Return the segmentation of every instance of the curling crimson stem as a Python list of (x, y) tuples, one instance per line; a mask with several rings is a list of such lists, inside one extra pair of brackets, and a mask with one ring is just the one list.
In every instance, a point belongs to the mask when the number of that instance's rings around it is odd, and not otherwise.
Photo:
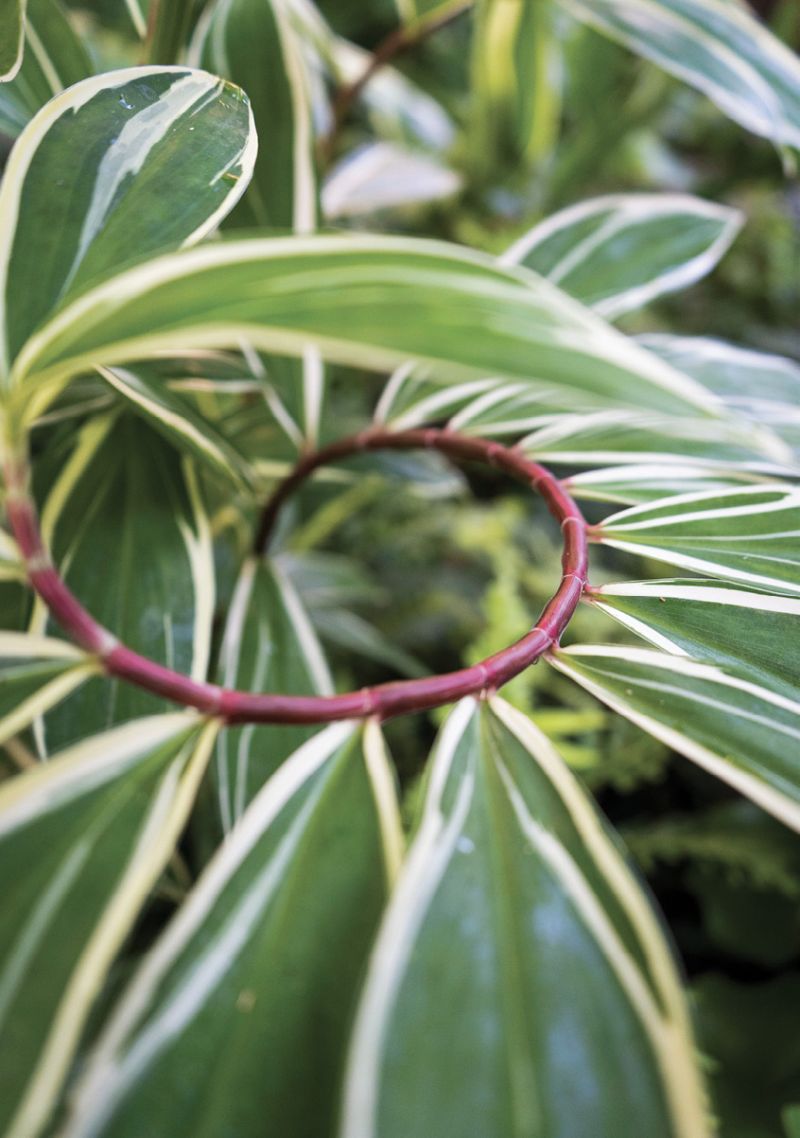
[(559, 522), (563, 534), (562, 579), (531, 631), (510, 646), (473, 666), (437, 676), (393, 682), (334, 696), (305, 696), (244, 692), (194, 680), (137, 653), (121, 643), (92, 617), (63, 581), (51, 561), (42, 541), (35, 504), (28, 491), (25, 464), (10, 462), (7, 468), (7, 514), (31, 582), (54, 618), (75, 643), (100, 659), (107, 674), (170, 700), (231, 723), (280, 723), (313, 724), (374, 716), (381, 719), (421, 711), (500, 688), (557, 643), (576, 608), (586, 584), (588, 563), (586, 524), (577, 505), (550, 472), (518, 451), (497, 443), (438, 429), (399, 431), (376, 428), (333, 443), (302, 458), (265, 505), (254, 545), (259, 556), (266, 551), (274, 523), (285, 501), (315, 469), (365, 451), (432, 448), (455, 460), (482, 462), (503, 471), (540, 494), (552, 516)]

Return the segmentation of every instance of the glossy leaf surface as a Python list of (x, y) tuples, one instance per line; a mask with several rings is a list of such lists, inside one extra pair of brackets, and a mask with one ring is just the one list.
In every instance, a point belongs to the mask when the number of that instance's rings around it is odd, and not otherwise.
[(350, 724), (328, 727), (294, 754), (263, 788), (135, 976), (98, 1043), (77, 1093), (75, 1115), (64, 1133), (70, 1137), (148, 1135), (167, 1138), (189, 1129), (200, 1138), (231, 1130), (241, 1138), (263, 1136), (266, 1119), (280, 1120), (280, 1132), (298, 1137), (332, 1133), (345, 1043), (361, 970), (399, 852), (400, 832), (392, 782), (376, 726), (367, 727), (365, 742)]
[[(285, 571), (276, 562), (250, 559), (244, 563), (234, 592), (220, 652), (219, 679), (222, 686), (257, 692), (277, 692), (289, 694), (333, 694), (333, 685), (323, 653), (304, 607)], [(223, 827), (227, 831), (282, 761), (317, 729), (300, 725), (272, 725), (261, 728), (250, 726), (229, 729), (220, 736), (214, 768)]]
[(0, 355), (9, 362), (33, 329), (67, 296), (74, 295), (132, 260), (198, 240), (220, 221), (245, 189), (255, 155), (255, 136), (247, 100), (239, 90), (206, 73), (182, 68), (143, 68), (112, 72), (82, 81), (47, 104), (20, 136), (8, 163), (0, 192), (0, 280), (3, 304), (0, 316)]
[(0, 924), (0, 1016), (3, 1059), (0, 1063), (0, 1123), (7, 1138), (32, 1138), (46, 1122), (92, 1004), (109, 966), (169, 856), (190, 810), (216, 728), (202, 730), (198, 719), (179, 713), (141, 720), (87, 740), (44, 765), (0, 786), (0, 847), (5, 874), (3, 918)]
[(648, 905), (596, 813), (552, 747), (526, 717), (498, 699), (490, 710), (468, 699), (451, 712), (434, 751), (420, 823), (376, 942), (351, 1046), (340, 1138), (441, 1138), (473, 1134), (528, 1138), (633, 1138), (640, 1135), (695, 1138), (709, 1133), (693, 1066), (686, 1017), (670, 957)]
[(710, 576), (737, 581), (763, 588), (800, 592), (800, 494), (794, 487), (776, 486), (755, 486), (709, 494), (688, 494), (629, 509), (606, 519), (598, 529), (598, 537), (606, 544)]
[(652, 650), (619, 645), (571, 647), (554, 655), (552, 663), (617, 712), (747, 796), (794, 829), (800, 829), (800, 703), (737, 676), (728, 675), (719, 668)]
[(788, 596), (778, 596), (716, 582), (692, 580), (665, 580), (605, 585), (595, 590), (591, 599), (604, 611), (645, 639), (670, 653), (685, 655), (732, 671), (800, 703), (800, 599)]
[(653, 194), (626, 194), (590, 199), (553, 215), (535, 227), (503, 256), (505, 263), (519, 263), (537, 271), (609, 319), (645, 305), (662, 294), (687, 287), (711, 271), (729, 247), (741, 227), (743, 217), (738, 211), (687, 195)]

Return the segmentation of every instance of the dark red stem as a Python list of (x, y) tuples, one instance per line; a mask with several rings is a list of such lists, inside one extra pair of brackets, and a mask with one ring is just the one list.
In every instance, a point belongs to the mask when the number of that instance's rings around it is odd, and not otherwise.
[(115, 637), (95, 621), (60, 578), (42, 543), (35, 505), (27, 491), (22, 468), (11, 464), (7, 472), (7, 514), (34, 588), (69, 637), (82, 648), (100, 658), (107, 673), (170, 700), (233, 723), (324, 723), (336, 720), (376, 716), (383, 719), (451, 703), (462, 697), (496, 690), (533, 663), (561, 638), (586, 586), (588, 562), (586, 524), (578, 507), (551, 473), (516, 450), (492, 442), (437, 429), (398, 431), (376, 428), (332, 444), (301, 459), (290, 475), (281, 483), (265, 507), (255, 543), (258, 554), (265, 552), (273, 524), (284, 502), (316, 468), (368, 450), (433, 448), (456, 460), (486, 463), (508, 474), (540, 494), (552, 516), (559, 522), (563, 533), (562, 579), (531, 631), (509, 647), (468, 668), (436, 676), (389, 683), (331, 697), (249, 693), (198, 682), (142, 656), (118, 642)]

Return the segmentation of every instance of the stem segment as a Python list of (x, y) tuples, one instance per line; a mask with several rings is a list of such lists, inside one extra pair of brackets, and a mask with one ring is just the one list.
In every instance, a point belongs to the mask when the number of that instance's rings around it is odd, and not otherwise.
[(576, 608), (586, 584), (588, 564), (586, 524), (578, 507), (551, 473), (516, 450), (488, 441), (440, 429), (397, 431), (377, 427), (334, 443), (302, 458), (265, 505), (256, 536), (255, 551), (260, 556), (267, 550), (273, 526), (284, 503), (311, 473), (319, 467), (366, 451), (434, 448), (455, 460), (480, 462), (498, 468), (537, 492), (561, 527), (564, 540), (561, 582), (531, 631), (509, 647), (468, 668), (436, 676), (394, 682), (335, 696), (299, 696), (229, 690), (213, 684), (197, 682), (131, 650), (95, 621), (59, 576), (42, 543), (35, 505), (28, 492), (25, 472), (19, 463), (10, 463), (7, 472), (7, 513), (31, 583), (69, 637), (88, 652), (98, 656), (108, 674), (183, 705), (234, 723), (325, 723), (343, 719), (374, 717), (382, 719), (428, 709), (499, 688), (542, 656), (560, 638)]

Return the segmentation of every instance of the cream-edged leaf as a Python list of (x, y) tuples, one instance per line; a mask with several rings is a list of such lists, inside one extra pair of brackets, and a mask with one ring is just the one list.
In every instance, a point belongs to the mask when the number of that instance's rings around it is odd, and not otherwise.
[(345, 1047), (363, 966), (402, 847), (394, 785), (375, 723), (361, 731), (347, 723), (331, 726), (303, 745), (263, 787), (139, 968), (89, 1056), (63, 1138), (140, 1136), (144, 1121), (150, 1138), (168, 1138), (188, 1130), (199, 1138), (214, 1138), (228, 1130), (243, 1138), (262, 1136), (266, 1119), (279, 1120), (279, 1129), (288, 1135), (332, 1133)]
[(355, 235), (234, 241), (168, 255), (123, 273), (70, 304), (31, 339), (18, 360), (12, 382), (17, 400), (28, 404), (39, 386), (48, 385), (35, 399), (47, 398), (69, 377), (91, 365), (116, 363), (191, 347), (235, 347), (244, 338), (261, 350), (301, 356), (311, 343), (332, 360), (381, 370), (413, 357), (430, 365), (438, 383), (496, 374), (541, 383), (600, 406), (636, 406), (683, 414), (689, 409), (714, 413), (718, 403), (704, 389), (636, 346), (549, 283), (524, 269), (498, 267), (480, 254), (434, 242), (400, 238)]
[(711, 271), (728, 249), (744, 222), (740, 211), (685, 194), (620, 194), (591, 199), (552, 215), (519, 240), (501, 259), (506, 263), (519, 263), (536, 270), (610, 320), (644, 305), (666, 293), (686, 288)]
[[(88, 421), (45, 501), (42, 516), (43, 534), (68, 585), (109, 631), (133, 649), (202, 681), (207, 678), (215, 600), (215, 580), (210, 526), (194, 468), (146, 424), (130, 416), (100, 416)], [(87, 685), (47, 716), (40, 743), (44, 749), (60, 748), (88, 733), (170, 705), (123, 681), (99, 679)], [(42, 602), (37, 603), (33, 627), (44, 630), (48, 618)]]
[(188, 397), (170, 387), (164, 378), (143, 364), (134, 369), (118, 368), (98, 368), (99, 373), (114, 391), (186, 455), (198, 460), (238, 488), (252, 485), (254, 477), (251, 464), (213, 423), (194, 408)]
[(728, 784), (791, 827), (800, 831), (800, 703), (743, 677), (726, 673), (718, 667), (658, 651), (621, 645), (574, 646), (553, 655), (550, 662), (615, 711)]
[(585, 471), (562, 480), (565, 487), (576, 499), (603, 501), (623, 505), (632, 505), (654, 501), (670, 496), (696, 492), (711, 492), (768, 481), (768, 478), (732, 469), (725, 464), (711, 466), (674, 461), (666, 465), (662, 462), (651, 463), (645, 462)]
[(740, 417), (782, 439), (794, 455), (795, 464), (800, 463), (800, 364), (783, 356), (757, 351), (710, 338), (670, 336), (663, 333), (637, 337), (641, 344), (684, 373), (694, 378), (720, 397)]
[(730, 580), (766, 589), (800, 593), (800, 490), (793, 486), (768, 484), (731, 489), (720, 492), (689, 493), (630, 508), (605, 519), (594, 531), (597, 539), (608, 545), (694, 571), (702, 575)]
[[(662, 463), (667, 466), (688, 461), (711, 468), (778, 474), (792, 474), (797, 469), (790, 449), (771, 431), (755, 428), (752, 424), (733, 417), (720, 421), (709, 431), (708, 423), (698, 416), (656, 415), (633, 411), (607, 411), (553, 416), (519, 443), (526, 451), (545, 461), (585, 465), (637, 463)], [(468, 430), (478, 432), (485, 414), (476, 422), (470, 418)], [(466, 413), (453, 421), (458, 426), (466, 417)]]
[(218, 728), (182, 712), (137, 721), (85, 741), (49, 762), (0, 786), (0, 849), (5, 875), (3, 913), (0, 929), (0, 1123), (7, 1138), (33, 1138), (46, 1126), (93, 1002), (115, 956), (168, 859), (188, 816)]
[(101, 674), (99, 663), (80, 650), (63, 641), (21, 633), (2, 631), (0, 635), (0, 743), (31, 725), (34, 720), (70, 694), (91, 676)]
[(467, 699), (449, 715), (434, 750), (421, 817), (373, 951), (350, 1048), (340, 1138), (446, 1138), (474, 1134), (522, 1138), (583, 1137), (589, 1133), (601, 1138), (701, 1138), (709, 1133), (684, 1006), (669, 953), (648, 904), (589, 800), (545, 737), (526, 718), (499, 699), (488, 706)]
[(590, 599), (597, 606), (641, 637), (668, 652), (713, 664), (736, 673), (800, 703), (800, 598), (771, 594), (718, 582), (676, 579), (604, 585), (592, 591)]
[[(285, 570), (274, 560), (247, 559), (240, 572), (229, 608), (219, 659), (219, 680), (223, 687), (255, 692), (273, 692), (298, 695), (333, 694), (333, 685), (324, 654), (302, 602)], [(214, 767), (222, 823), (226, 833), (276, 768), (317, 728), (300, 725), (272, 725), (257, 728), (251, 725), (229, 729), (220, 736)]]
[(21, 65), (24, 45), (24, 31), (26, 0), (0, 0), (0, 81), (5, 82), (13, 79)]
[(25, 48), (21, 65), (13, 80), (0, 85), (0, 130), (10, 139), (16, 138), (23, 128), (48, 100), (69, 86), (89, 76), (92, 72), (92, 64), (82, 41), (77, 34), (60, 0), (28, 0), (25, 25)]
[(213, 229), (241, 196), (252, 170), (257, 142), (247, 99), (238, 88), (204, 72), (187, 69), (149, 67), (110, 72), (80, 82), (50, 101), (22, 132), (6, 165), (0, 196), (0, 370), (5, 371), (27, 337), (60, 303), (134, 260), (195, 241)]
[(314, 142), (306, 59), (282, 0), (229, 0), (209, 8), (192, 50), (201, 66), (232, 81), (248, 93), (257, 130), (265, 142), (257, 155), (252, 179), (237, 215), (245, 224), (307, 232), (316, 227), (317, 197), (313, 146)]
[(733, 0), (561, 0), (573, 14), (707, 95), (726, 115), (750, 131), (773, 141), (777, 146), (800, 147), (800, 60), (740, 3)]
[[(237, 224), (307, 233), (316, 229), (319, 211), (311, 89), (313, 84), (308, 50), (290, 17), (290, 8), (281, 0), (227, 0), (222, 4), (208, 6), (191, 50), (202, 66), (235, 82), (248, 93), (257, 131), (268, 142), (257, 153), (252, 182), (231, 221)], [(269, 360), (267, 368), (295, 420), (303, 426), (301, 433), (312, 443), (317, 437), (323, 397), (324, 379), (318, 353), (306, 349), (300, 361)]]

